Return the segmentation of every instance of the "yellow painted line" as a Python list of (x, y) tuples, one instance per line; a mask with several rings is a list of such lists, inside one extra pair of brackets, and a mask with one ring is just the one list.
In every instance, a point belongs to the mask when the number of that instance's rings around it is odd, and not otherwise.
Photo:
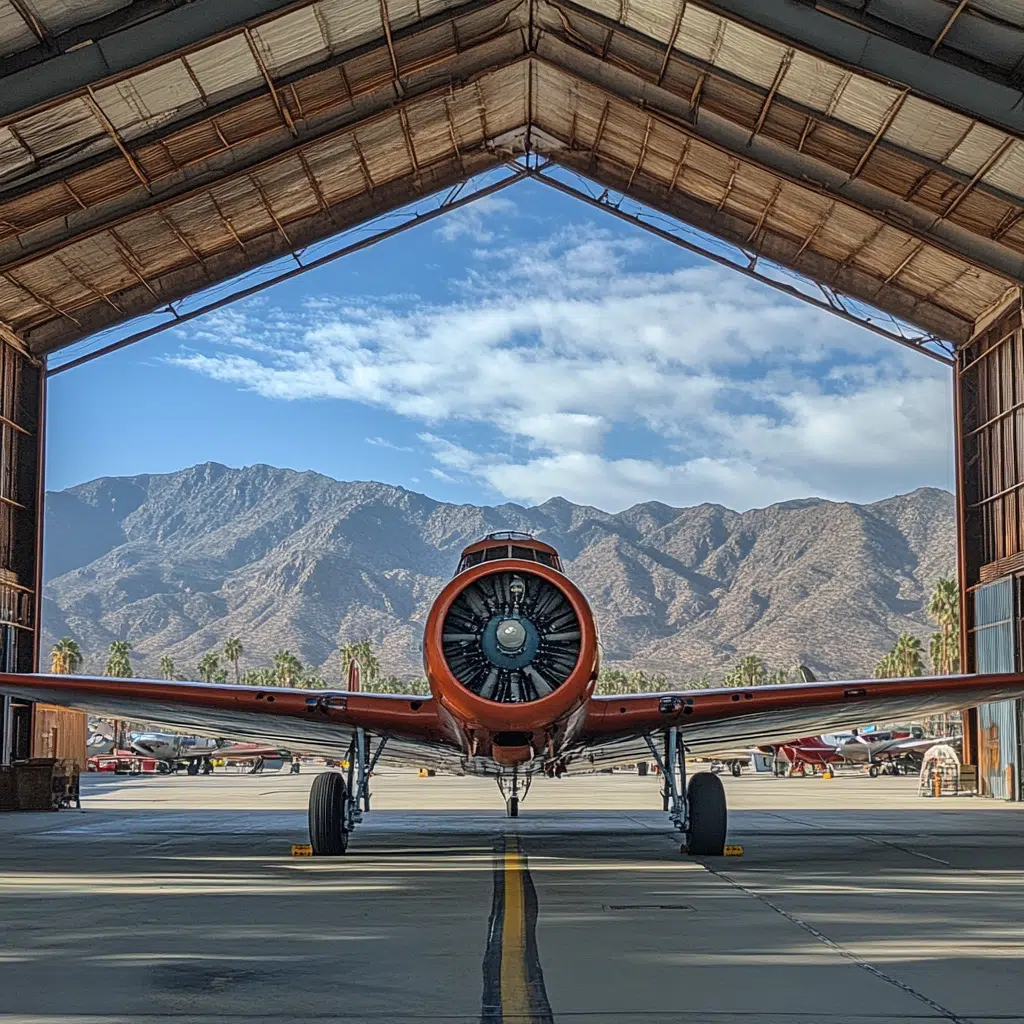
[(529, 994), (526, 958), (526, 913), (524, 883), (525, 862), (514, 839), (507, 837), (504, 858), (504, 915), (502, 925), (502, 949), (500, 975), (500, 984), (502, 1015), (505, 1020), (531, 1020), (533, 1016)]

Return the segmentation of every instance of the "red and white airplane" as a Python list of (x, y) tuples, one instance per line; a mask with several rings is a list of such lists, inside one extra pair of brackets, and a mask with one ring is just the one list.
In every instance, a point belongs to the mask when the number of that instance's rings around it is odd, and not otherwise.
[(522, 534), (493, 534), (464, 549), (456, 573), (431, 606), (425, 625), (424, 660), (431, 696), (391, 695), (335, 690), (314, 691), (212, 684), (48, 675), (0, 674), (0, 691), (102, 714), (154, 721), (200, 734), (280, 746), (349, 763), (347, 772), (328, 771), (316, 776), (309, 796), (309, 828), (314, 854), (344, 854), (351, 830), (369, 807), (369, 776), (378, 760), (496, 778), (510, 816), (518, 814), (520, 788), (539, 776), (560, 776), (653, 758), (663, 771), (663, 804), (694, 855), (722, 855), (726, 839), (727, 811), (723, 782), (709, 771), (687, 777), (685, 757), (750, 746), (777, 745), (796, 736), (823, 733), (878, 719), (906, 719), (1024, 695), (1024, 676), (1017, 674), (805, 683), (622, 696), (594, 696), (600, 649), (594, 615), (579, 588), (566, 576), (555, 548)]

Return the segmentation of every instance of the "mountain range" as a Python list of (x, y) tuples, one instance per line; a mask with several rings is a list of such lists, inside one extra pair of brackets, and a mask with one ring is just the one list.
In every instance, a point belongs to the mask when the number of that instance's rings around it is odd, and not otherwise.
[(556, 497), (535, 507), (454, 505), (386, 483), (338, 481), (319, 474), (257, 465), (236, 469), (209, 462), (169, 474), (103, 478), (46, 495), (44, 575), (44, 652), (61, 635), (78, 639), (89, 671), (101, 671), (110, 641), (130, 640), (135, 674), (156, 676), (161, 655), (173, 656), (179, 673), (193, 677), (197, 659), (233, 634), (243, 639), (242, 669), (269, 664), (274, 651), (287, 647), (332, 684), (341, 683), (340, 643), (371, 638), (385, 672), (418, 677), (423, 622), (431, 602), (454, 570), (462, 547), (494, 530), (526, 531), (560, 549), (567, 572), (590, 598), (599, 621), (605, 664), (658, 671), (679, 682), (706, 674), (714, 680), (745, 654), (756, 654), (774, 668), (806, 663), (824, 676), (866, 676), (902, 630), (925, 637), (932, 631), (925, 610), (934, 581), (955, 571), (955, 500), (944, 490), (926, 488), (866, 505), (803, 498), (741, 513), (713, 504), (682, 508), (646, 501), (614, 515)]

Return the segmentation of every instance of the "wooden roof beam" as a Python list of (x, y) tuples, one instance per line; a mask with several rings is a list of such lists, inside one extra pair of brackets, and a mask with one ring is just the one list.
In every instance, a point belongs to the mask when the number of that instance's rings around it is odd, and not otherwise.
[(148, 192), (152, 195), (152, 189), (150, 181), (138, 163), (129, 151), (120, 137), (115, 127), (97, 101), (93, 89), (89, 85), (84, 99), (104, 130), (111, 138), (135, 175), (140, 181)]
[(655, 83), (660, 86), (663, 82), (672, 53), (679, 35), (686, 9), (687, 0), (680, 0), (679, 7), (669, 37), (660, 69)]
[(939, 34), (928, 50), (929, 56), (933, 56), (956, 21), (967, 6), (968, 0), (959, 0), (959, 1), (947, 20)]
[(247, 25), (244, 29), (244, 36), (251, 54), (264, 80), (281, 120), (294, 137), (298, 137), (298, 132), (289, 112), (275, 86), (265, 63), (259, 51), (250, 29)]
[(904, 89), (893, 102), (879, 127), (851, 173), (850, 178), (856, 178), (859, 174), (893, 122), (909, 95), (909, 89)]
[(784, 55), (777, 70), (771, 86), (765, 98), (751, 134), (751, 141), (757, 135), (764, 123), (775, 96), (783, 81), (795, 55), (794, 49), (788, 49)]
[(393, 82), (398, 99), (404, 98), (405, 89), (401, 81), (401, 76), (391, 31), (390, 17), (386, 0), (379, 0), (380, 18), (393, 70)]

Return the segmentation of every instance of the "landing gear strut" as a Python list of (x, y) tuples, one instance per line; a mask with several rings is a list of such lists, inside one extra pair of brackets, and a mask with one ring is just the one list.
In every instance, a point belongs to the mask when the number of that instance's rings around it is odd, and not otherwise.
[(663, 805), (675, 827), (686, 835), (686, 852), (700, 856), (723, 856), (727, 829), (727, 811), (724, 787), (719, 777), (709, 772), (698, 773), (687, 782), (685, 747), (677, 727), (670, 727), (665, 734), (664, 748), (661, 752), (651, 735), (646, 737), (647, 744), (659, 766), (664, 780), (663, 793)]
[(347, 774), (335, 771), (323, 772), (314, 779), (309, 798), (309, 827), (310, 841), (314, 855), (335, 856), (344, 854), (347, 850), (349, 834), (362, 819), (363, 812), (370, 809), (369, 778), (387, 743), (387, 738), (382, 738), (372, 756), (365, 730), (357, 728), (353, 735), (347, 756), (348, 766)]
[(506, 816), (510, 818), (518, 817), (520, 799), (526, 798), (532, 782), (532, 776), (527, 774), (521, 796), (519, 792), (518, 770), (514, 768), (510, 781), (510, 788), (506, 790), (503, 777), (499, 775), (496, 780), (499, 790), (506, 802)]

